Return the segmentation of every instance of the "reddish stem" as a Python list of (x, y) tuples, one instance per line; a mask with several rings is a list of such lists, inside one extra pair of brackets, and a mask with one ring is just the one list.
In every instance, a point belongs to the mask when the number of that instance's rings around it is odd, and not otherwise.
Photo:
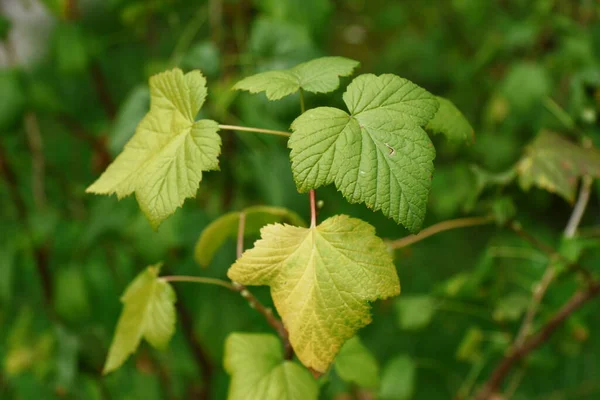
[(310, 200), (311, 220), (311, 228), (312, 228), (316, 227), (317, 215), (316, 201), (316, 197), (315, 190), (310, 190), (309, 194)]

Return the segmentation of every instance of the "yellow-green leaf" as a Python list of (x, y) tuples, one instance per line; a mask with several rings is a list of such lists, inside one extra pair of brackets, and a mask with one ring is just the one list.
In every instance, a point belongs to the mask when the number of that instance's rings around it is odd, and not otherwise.
[(341, 57), (323, 57), (300, 64), (290, 69), (264, 72), (246, 78), (238, 82), (232, 89), (245, 90), (255, 93), (265, 91), (269, 100), (276, 100), (296, 92), (300, 89), (315, 93), (324, 93), (334, 91), (339, 85), (339, 77), (350, 75), (355, 68), (359, 65), (359, 62), (349, 59)]
[(302, 364), (321, 372), (325, 372), (345, 341), (354, 335), (358, 329), (370, 323), (371, 319), (369, 302), (399, 294), (400, 286), (395, 267), (383, 241), (375, 235), (375, 229), (364, 221), (340, 215), (328, 219), (316, 227), (304, 228), (278, 224), (269, 225), (261, 229), (261, 240), (257, 241), (254, 248), (245, 252), (228, 271), (228, 275), (232, 280), (248, 285), (269, 285), (274, 303), (289, 333), (290, 342)]
[(251, 334), (233, 333), (228, 336), (225, 346), (224, 368), (231, 376), (228, 398), (230, 400), (316, 400), (318, 396), (318, 386), (315, 380), (306, 369), (291, 361), (284, 361), (281, 344), (277, 337), (269, 334)]
[(184, 202), (186, 198), (195, 196), (204, 171), (218, 169), (218, 157), (221, 145), (218, 124), (211, 120), (194, 121), (196, 115), (204, 103), (207, 93), (205, 79), (199, 71), (193, 71), (184, 75), (180, 69), (175, 69), (153, 76), (150, 80), (151, 102), (150, 110), (138, 126), (134, 135), (125, 146), (123, 151), (99, 178), (85, 191), (98, 194), (117, 194), (119, 199), (134, 193), (141, 208), (155, 229)]
[(528, 190), (533, 185), (558, 194), (570, 202), (574, 201), (578, 181), (581, 176), (588, 175), (595, 177), (600, 177), (600, 152), (594, 148), (585, 148), (574, 143), (553, 132), (547, 131), (541, 131), (527, 149), (517, 166), (517, 171), (519, 175), (519, 183), (524, 190)]
[(175, 293), (169, 283), (158, 277), (160, 264), (149, 267), (138, 275), (127, 288), (121, 299), (124, 306), (116, 328), (115, 333), (104, 368), (105, 374), (118, 369), (137, 348), (143, 337), (154, 347), (161, 349), (165, 348), (174, 333), (176, 317), (174, 304), (176, 300)]
[(216, 252), (221, 246), (226, 239), (236, 237), (241, 213), (245, 214), (245, 225), (244, 234), (247, 235), (258, 233), (263, 226), (277, 222), (288, 222), (294, 225), (305, 226), (305, 222), (294, 212), (285, 208), (280, 207), (262, 206), (252, 206), (241, 211), (231, 212), (220, 217), (207, 226), (202, 232), (195, 246), (195, 260), (203, 267), (207, 267), (212, 260)]

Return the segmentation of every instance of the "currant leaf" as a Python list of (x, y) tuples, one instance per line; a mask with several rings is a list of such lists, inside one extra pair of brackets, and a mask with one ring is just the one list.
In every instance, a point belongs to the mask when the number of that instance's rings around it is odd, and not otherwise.
[(149, 267), (135, 278), (127, 288), (121, 299), (124, 306), (116, 328), (114, 336), (104, 368), (104, 375), (119, 368), (131, 354), (135, 352), (142, 338), (146, 339), (154, 348), (165, 349), (175, 330), (176, 315), (174, 305), (176, 300), (175, 293), (169, 283), (158, 277), (160, 269), (160, 264)]
[(300, 64), (290, 69), (284, 70), (263, 72), (243, 79), (236, 84), (232, 89), (239, 90), (245, 90), (253, 93), (266, 92), (266, 95), (269, 100), (277, 100), (294, 93), (301, 89), (315, 93), (326, 93), (335, 90), (339, 85), (339, 76), (349, 76), (355, 68), (359, 65), (359, 62), (349, 59), (341, 57), (323, 57)]
[(306, 366), (320, 372), (325, 372), (345, 341), (354, 335), (356, 331), (371, 322), (369, 302), (399, 294), (400, 286), (395, 267), (383, 241), (375, 235), (375, 229), (364, 221), (340, 215), (328, 219), (316, 227), (304, 228), (278, 224), (269, 225), (261, 229), (261, 240), (257, 241), (254, 248), (245, 252), (228, 271), (229, 278), (246, 285), (269, 285), (274, 303), (289, 333), (289, 339), (300, 361)]
[(427, 134), (422, 127), (433, 118), (438, 108), (438, 102), (434, 96), (408, 80), (390, 74), (378, 76), (366, 74), (354, 79), (343, 96), (350, 113), (332, 107), (321, 107), (309, 110), (295, 120), (291, 127), (294, 132), (288, 142), (291, 152), (292, 171), (298, 190), (304, 192), (333, 182), (346, 199), (352, 203), (361, 202), (374, 210), (380, 210), (387, 216), (404, 225), (412, 232), (417, 232), (421, 227), (424, 219), (431, 180), (435, 150)]
[(205, 79), (199, 71), (193, 71), (184, 75), (179, 68), (153, 76), (150, 80), (151, 102), (150, 110), (138, 126), (134, 135), (128, 142), (122, 152), (99, 178), (85, 191), (98, 194), (111, 194), (116, 193), (119, 199), (134, 193), (141, 209), (147, 217), (153, 228), (157, 229), (161, 222), (182, 205), (186, 198), (195, 196), (204, 171), (217, 170), (221, 144), (217, 122), (210, 120), (195, 121), (196, 115), (204, 103), (207, 93)]
[(233, 333), (228, 336), (225, 346), (224, 368), (231, 376), (228, 398), (230, 400), (316, 400), (318, 396), (318, 385), (308, 371), (292, 361), (284, 361), (280, 342), (277, 337), (269, 334), (251, 334)]

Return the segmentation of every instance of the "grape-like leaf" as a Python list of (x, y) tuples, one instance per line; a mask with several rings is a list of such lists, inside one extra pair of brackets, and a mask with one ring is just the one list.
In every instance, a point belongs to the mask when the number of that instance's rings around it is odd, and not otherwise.
[(175, 331), (176, 314), (174, 304), (176, 300), (174, 291), (168, 282), (158, 277), (160, 269), (160, 264), (149, 267), (138, 275), (127, 288), (121, 299), (124, 304), (124, 307), (118, 322), (115, 333), (104, 368), (105, 374), (118, 369), (137, 348), (142, 338), (146, 339), (150, 344), (157, 348), (162, 349), (166, 347)]
[(600, 152), (593, 148), (584, 148), (551, 131), (541, 131), (527, 149), (517, 166), (517, 171), (519, 175), (519, 183), (524, 190), (528, 190), (533, 185), (558, 194), (570, 202), (574, 201), (578, 181), (581, 176), (588, 175), (595, 177), (600, 177)]
[(284, 361), (281, 344), (276, 336), (268, 334), (253, 334), (233, 333), (228, 336), (225, 346), (224, 368), (231, 376), (228, 398), (230, 400), (316, 400), (318, 396), (318, 387), (317, 383), (307, 370), (292, 361)]
[(296, 119), (292, 124), (293, 133), (288, 144), (291, 149), (292, 172), (298, 189), (304, 192), (333, 182), (349, 202), (363, 202), (374, 210), (381, 210), (387, 216), (404, 225), (412, 232), (417, 232), (423, 223), (431, 180), (435, 150), (427, 134), (422, 127), (433, 118), (438, 108), (438, 102), (433, 95), (408, 80), (389, 74), (378, 76), (367, 74), (358, 77), (349, 85), (343, 97), (351, 114), (336, 108), (322, 107), (309, 110)]
[(355, 383), (360, 386), (366, 388), (376, 388), (379, 384), (379, 367), (375, 358), (369, 350), (363, 345), (358, 336), (355, 336), (347, 341), (341, 348), (339, 353), (335, 359), (335, 369), (337, 373), (344, 381)]
[(244, 90), (254, 93), (265, 91), (266, 95), (269, 100), (276, 100), (296, 92), (301, 89), (315, 93), (326, 93), (335, 90), (339, 85), (339, 76), (349, 76), (355, 68), (359, 65), (359, 62), (349, 59), (341, 57), (323, 57), (300, 64), (290, 69), (260, 73), (243, 79), (236, 84), (233, 89), (240, 90)]
[(195, 246), (195, 259), (201, 266), (206, 267), (210, 264), (216, 252), (221, 246), (226, 239), (236, 237), (241, 213), (245, 214), (245, 226), (244, 233), (247, 235), (258, 233), (262, 227), (268, 224), (285, 221), (294, 225), (305, 226), (305, 222), (294, 212), (285, 208), (265, 206), (252, 206), (240, 212), (230, 212), (220, 217), (207, 226), (202, 232)]
[(464, 116), (461, 112), (450, 100), (437, 96), (437, 99), (440, 105), (438, 110), (433, 119), (427, 124), (426, 129), (434, 133), (440, 133), (445, 135), (449, 140), (456, 141), (461, 141), (474, 142), (474, 131), (468, 120)]
[(341, 215), (327, 219), (317, 227), (303, 228), (279, 224), (269, 225), (261, 229), (261, 240), (257, 241), (254, 248), (245, 252), (227, 272), (230, 279), (248, 285), (269, 285), (274, 303), (289, 333), (290, 342), (302, 364), (321, 372), (325, 372), (343, 343), (371, 321), (369, 301), (396, 295), (401, 291), (395, 267), (383, 241), (375, 235), (374, 227), (363, 221)]
[(155, 230), (162, 221), (182, 205), (186, 198), (195, 196), (204, 171), (217, 170), (221, 144), (217, 122), (210, 120), (200, 120), (195, 122), (195, 117), (202, 106), (207, 95), (206, 80), (198, 70), (184, 74), (179, 68), (153, 76), (150, 80), (151, 102), (150, 110), (138, 126), (134, 136), (128, 141), (123, 151), (97, 180), (86, 191), (98, 194), (117, 194), (119, 199), (135, 192), (138, 203)]

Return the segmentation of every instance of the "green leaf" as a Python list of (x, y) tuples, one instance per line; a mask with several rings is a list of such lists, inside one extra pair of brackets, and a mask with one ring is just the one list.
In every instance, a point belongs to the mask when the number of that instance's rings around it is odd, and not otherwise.
[(245, 235), (257, 234), (263, 226), (277, 222), (286, 221), (294, 225), (305, 226), (305, 222), (293, 211), (281, 207), (259, 206), (252, 206), (240, 212), (230, 212), (220, 217), (207, 226), (203, 231), (195, 246), (195, 259), (201, 266), (206, 267), (210, 264), (216, 252), (228, 238), (233, 238), (237, 236), (240, 215), (244, 213), (246, 218), (245, 227)]
[(124, 304), (124, 307), (118, 322), (115, 333), (103, 371), (106, 374), (118, 369), (137, 348), (143, 337), (153, 346), (163, 350), (167, 345), (175, 331), (176, 314), (174, 305), (176, 300), (174, 291), (168, 282), (158, 277), (160, 269), (160, 264), (149, 267), (137, 276), (127, 288), (121, 299)]
[(276, 336), (268, 334), (251, 334), (233, 333), (228, 336), (225, 345), (224, 368), (231, 376), (228, 398), (230, 400), (316, 400), (318, 396), (318, 385), (308, 371), (294, 362), (283, 359), (281, 344)]
[(600, 177), (600, 152), (593, 148), (587, 149), (567, 140), (558, 134), (548, 131), (541, 131), (527, 149), (525, 154), (518, 163), (517, 170), (519, 177), (519, 183), (524, 190), (528, 190), (534, 185), (551, 192), (558, 194), (570, 202), (574, 202), (578, 179), (585, 174), (594, 177)]
[(291, 150), (292, 171), (299, 191), (304, 192), (333, 182), (350, 203), (363, 202), (375, 211), (380, 209), (387, 216), (404, 225), (412, 232), (417, 232), (423, 223), (431, 181), (435, 150), (428, 136), (422, 127), (434, 116), (438, 108), (438, 103), (434, 96), (406, 79), (390, 74), (378, 76), (367, 74), (358, 77), (349, 85), (343, 97), (351, 115), (337, 108), (321, 107), (309, 110), (296, 119), (292, 124), (293, 133), (288, 143)]
[(352, 382), (364, 388), (376, 388), (379, 384), (379, 367), (375, 358), (369, 350), (363, 345), (358, 336), (355, 336), (347, 341), (341, 348), (339, 353), (335, 359), (335, 369), (338, 375), (346, 382)]
[(383, 370), (382, 374), (380, 391), (379, 395), (379, 399), (384, 400), (406, 400), (412, 398), (415, 389), (416, 371), (416, 365), (410, 356), (402, 355), (390, 360)]
[(395, 303), (399, 324), (402, 329), (409, 330), (418, 330), (428, 326), (436, 310), (435, 298), (425, 295), (408, 296), (404, 295), (397, 299)]
[(371, 322), (369, 301), (396, 295), (401, 291), (395, 267), (383, 241), (376, 236), (372, 226), (361, 220), (342, 215), (327, 219), (317, 227), (303, 228), (279, 224), (269, 225), (261, 229), (261, 240), (257, 241), (254, 248), (245, 252), (227, 272), (230, 279), (248, 285), (269, 285), (274, 303), (289, 333), (290, 341), (298, 357), (303, 364), (320, 372), (325, 372), (344, 342), (355, 334), (356, 330)]
[(440, 133), (445, 135), (449, 140), (473, 142), (474, 140), (474, 131), (468, 120), (464, 116), (458, 108), (449, 100), (442, 97), (436, 96), (439, 103), (439, 108), (433, 119), (427, 124), (426, 129), (434, 133)]
[(203, 171), (217, 170), (221, 144), (217, 122), (210, 120), (193, 121), (204, 102), (207, 92), (205, 79), (199, 71), (193, 71), (184, 75), (179, 68), (153, 76), (150, 80), (151, 100), (150, 111), (139, 124), (135, 134), (125, 146), (124, 150), (107, 169), (98, 180), (88, 187), (87, 192), (99, 194), (116, 194), (120, 199), (135, 192), (138, 203), (154, 229), (166, 218), (182, 205), (185, 199), (196, 195)]
[(355, 68), (359, 65), (359, 62), (349, 59), (341, 57), (323, 57), (300, 64), (288, 70), (270, 71), (254, 75), (246, 78), (238, 82), (233, 88), (236, 90), (244, 90), (254, 93), (265, 91), (266, 95), (269, 100), (276, 100), (296, 92), (301, 89), (315, 93), (326, 93), (335, 90), (339, 85), (339, 76), (349, 76)]
[(484, 334), (479, 327), (471, 327), (467, 332), (460, 343), (456, 353), (456, 358), (463, 361), (476, 362), (481, 358), (481, 351), (482, 343), (484, 339)]

